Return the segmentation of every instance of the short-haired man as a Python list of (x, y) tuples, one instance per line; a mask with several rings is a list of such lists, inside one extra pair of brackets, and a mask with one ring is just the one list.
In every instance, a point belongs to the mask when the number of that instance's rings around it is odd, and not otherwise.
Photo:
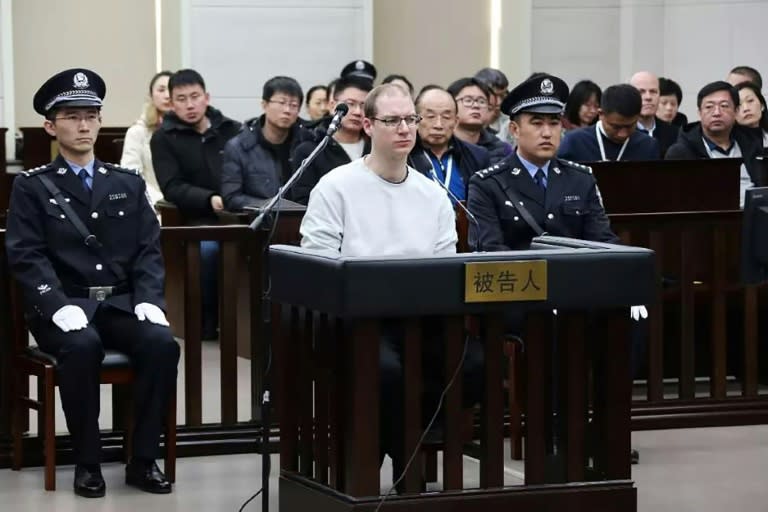
[(491, 163), (495, 163), (503, 159), (512, 152), (512, 146), (498, 138), (486, 128), (490, 114), (492, 91), (485, 83), (475, 78), (461, 78), (448, 86), (447, 90), (456, 100), (458, 107), (458, 122), (454, 132), (455, 136), (463, 141), (481, 146), (489, 152)]
[[(363, 107), (366, 98), (373, 86), (367, 77), (353, 75), (337, 79), (329, 100), (329, 110), (332, 114), (338, 104), (345, 103), (349, 109), (340, 126), (326, 147), (303, 173), (289, 193), (291, 199), (302, 204), (307, 204), (311, 191), (323, 176), (336, 167), (349, 163), (370, 152), (370, 143), (363, 129), (364, 112)], [(328, 116), (317, 124), (310, 139), (300, 144), (295, 148), (292, 159), (294, 168), (298, 167), (324, 137), (332, 118)]]
[[(553, 235), (607, 242), (617, 242), (619, 238), (611, 231), (608, 219), (601, 204), (595, 180), (589, 168), (556, 157), (562, 129), (561, 116), (569, 91), (564, 81), (551, 75), (541, 74), (527, 80), (512, 90), (502, 105), (502, 110), (510, 116), (510, 129), (518, 142), (516, 152), (491, 168), (478, 172), (471, 178), (467, 205), (478, 220), (478, 225), (470, 223), (469, 244), (474, 250), (491, 251), (527, 249), (533, 237), (538, 234), (536, 227), (529, 224), (519, 208), (521, 202), (541, 229)], [(638, 95), (634, 88), (626, 86)]]
[[(179, 347), (172, 337), (164, 311), (164, 269), (160, 246), (160, 227), (146, 195), (146, 184), (138, 172), (98, 161), (93, 150), (102, 123), (100, 110), (106, 89), (103, 79), (91, 70), (76, 68), (58, 73), (43, 84), (34, 96), (34, 109), (45, 117), (44, 128), (58, 142), (59, 156), (48, 165), (24, 172), (14, 182), (7, 222), (6, 249), (9, 264), (24, 297), (26, 322), (41, 350), (56, 358), (56, 378), (72, 444), (75, 467), (74, 492), (82, 497), (104, 497), (106, 488), (100, 467), (101, 439), (99, 430), (100, 372), (106, 349), (118, 349), (131, 359), (135, 375), (134, 398), (134, 442), (126, 472), (126, 483), (150, 493), (171, 493), (171, 485), (155, 463), (168, 402), (176, 381)], [(86, 245), (85, 239), (97, 240)]]
[(170, 76), (168, 87), (171, 98), (172, 110), (165, 115), (162, 123), (151, 139), (152, 159), (164, 197), (178, 207), (184, 218), (193, 223), (215, 222), (214, 212), (222, 211), (224, 205), (220, 193), (222, 153), (226, 142), (240, 131), (240, 123), (226, 117), (220, 111), (209, 105), (210, 96), (206, 89), (204, 80), (195, 70), (183, 69)]
[(416, 98), (415, 105), (417, 114), (421, 116), (421, 121), (418, 126), (417, 141), (408, 159), (409, 164), (430, 178), (438, 179), (450, 190), (454, 197), (461, 201), (465, 200), (470, 177), (477, 171), (490, 166), (490, 159), (487, 150), (477, 145), (465, 142), (455, 137), (453, 133), (457, 123), (457, 104), (452, 95), (439, 86), (430, 86), (423, 89)]
[(508, 143), (513, 143), (508, 127), (509, 123), (509, 117), (505, 114), (501, 113), (500, 107), (508, 92), (509, 83), (507, 76), (500, 70), (495, 68), (487, 67), (477, 71), (474, 77), (487, 85), (492, 91), (494, 96), (490, 104), (490, 113), (487, 127), (501, 140)]
[(762, 77), (758, 70), (752, 67), (744, 65), (734, 67), (730, 72), (726, 80), (731, 86), (735, 86), (743, 82), (748, 81), (754, 83), (761, 90), (763, 85)]
[(691, 123), (682, 129), (679, 139), (667, 152), (666, 159), (737, 158), (744, 158), (741, 173), (740, 198), (743, 204), (745, 190), (752, 186), (763, 186), (765, 182), (761, 161), (757, 159), (762, 153), (762, 137), (736, 123), (736, 114), (739, 104), (739, 93), (729, 82), (718, 81), (705, 85), (697, 94), (697, 106), (701, 122)]
[(291, 156), (293, 152), (300, 143), (311, 138), (311, 133), (300, 126), (297, 121), (303, 98), (301, 87), (295, 79), (279, 75), (270, 79), (264, 84), (261, 105), (264, 115), (246, 122), (242, 131), (236, 136), (228, 141), (224, 149), (221, 181), (221, 190), (226, 210), (240, 210), (247, 206), (256, 204), (257, 200), (274, 196), (289, 177), (294, 168)]
[(638, 131), (648, 134), (659, 142), (660, 150), (660, 158), (664, 155), (669, 147), (676, 142), (680, 129), (656, 117), (660, 99), (660, 86), (658, 77), (654, 74), (647, 71), (641, 71), (634, 74), (630, 79), (629, 84), (633, 86), (640, 92), (642, 101), (640, 116), (637, 125)]
[[(337, 168), (322, 177), (311, 193), (308, 206), (301, 225), (302, 247), (318, 250), (337, 256), (395, 256), (428, 257), (455, 253), (457, 240), (454, 211), (446, 194), (437, 184), (407, 165), (408, 156), (414, 145), (419, 118), (412, 100), (406, 91), (394, 84), (384, 84), (372, 90), (365, 102), (364, 130), (371, 140), (371, 151), (369, 155)], [(380, 426), (381, 458), (388, 452), (393, 459), (394, 481), (402, 471), (404, 466), (402, 421), (403, 409), (402, 325), (395, 322), (385, 322), (380, 343), (381, 401)], [(432, 412), (439, 399), (443, 368), (440, 333), (431, 323), (425, 322), (424, 330), (429, 338), (423, 344), (425, 411)], [(464, 402), (470, 404), (479, 398), (481, 382), (479, 372), (482, 367), (482, 351), (477, 343), (469, 343), (464, 365)]]
[(687, 116), (679, 111), (683, 96), (681, 87), (674, 80), (660, 76), (659, 81), (659, 90), (660, 92), (659, 105), (657, 112), (657, 117), (679, 128), (686, 125), (688, 122)]
[(632, 160), (656, 160), (661, 157), (658, 142), (648, 135), (637, 130), (638, 121), (642, 107), (642, 98), (636, 88), (628, 84), (620, 84), (609, 87), (603, 92), (599, 111), (599, 120), (595, 125), (569, 131), (565, 136), (558, 152), (560, 158), (581, 162)]
[[(168, 84), (172, 110), (164, 116), (162, 124), (153, 135), (150, 142), (153, 164), (165, 199), (176, 205), (186, 222), (197, 225), (217, 223), (216, 213), (222, 211), (224, 207), (221, 191), (222, 154), (226, 142), (240, 131), (240, 123), (226, 117), (218, 110), (209, 105), (210, 99), (202, 76), (193, 69), (182, 69), (171, 76)], [(215, 241), (203, 241), (201, 245), (202, 303), (203, 307), (202, 324), (202, 339), (217, 339), (218, 319), (217, 263), (218, 245)]]

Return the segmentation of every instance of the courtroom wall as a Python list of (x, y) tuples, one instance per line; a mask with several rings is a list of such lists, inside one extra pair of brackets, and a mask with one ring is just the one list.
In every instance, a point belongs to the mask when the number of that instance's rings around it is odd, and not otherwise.
[(486, 0), (374, 0), (374, 57), (380, 78), (392, 73), (402, 74), (408, 77), (417, 88), (430, 83), (446, 86), (455, 79), (472, 75), (481, 68), (489, 65), (490, 17), (490, 2)]
[(43, 81), (58, 71), (72, 67), (87, 67), (97, 72), (106, 80), (107, 92), (103, 114), (105, 126), (127, 126), (138, 118), (151, 76), (155, 73), (154, 0), (65, 0), (14, 0), (12, 4), (14, 59), (16, 125), (21, 126), (40, 126), (43, 120), (32, 108), (32, 97)]
[(627, 80), (634, 71), (646, 69), (675, 80), (683, 87), (683, 111), (693, 120), (697, 120), (695, 101), (698, 90), (707, 83), (725, 78), (732, 66), (746, 64), (755, 67), (768, 77), (768, 32), (765, 28), (768, 18), (768, 0), (522, 0), (532, 2), (532, 36), (530, 42), (532, 70), (558, 73), (571, 85), (580, 79), (591, 78), (603, 88)]

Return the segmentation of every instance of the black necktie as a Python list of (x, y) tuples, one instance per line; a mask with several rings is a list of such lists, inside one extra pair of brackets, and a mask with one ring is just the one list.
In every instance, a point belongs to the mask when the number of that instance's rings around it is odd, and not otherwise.
[(543, 170), (540, 167), (536, 172), (534, 176), (534, 180), (538, 186), (542, 188), (543, 191), (546, 191), (546, 177)]

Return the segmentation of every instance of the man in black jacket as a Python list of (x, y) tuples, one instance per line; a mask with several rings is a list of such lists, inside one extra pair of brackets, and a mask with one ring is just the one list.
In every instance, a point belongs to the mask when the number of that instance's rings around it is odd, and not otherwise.
[[(307, 204), (311, 191), (323, 175), (335, 168), (362, 157), (370, 152), (370, 142), (363, 132), (363, 105), (368, 94), (373, 87), (371, 80), (365, 77), (352, 75), (337, 79), (329, 104), (329, 111), (333, 113), (338, 103), (345, 103), (349, 109), (339, 128), (330, 140), (328, 145), (305, 171), (296, 183), (289, 195), (291, 199), (302, 204)], [(295, 149), (292, 159), (295, 169), (310, 154), (325, 135), (331, 119), (329, 116), (316, 126), (312, 139), (301, 144)]]
[(416, 111), (422, 118), (418, 126), (417, 142), (408, 159), (410, 165), (429, 177), (443, 182), (457, 199), (465, 201), (469, 184), (469, 178), (477, 171), (490, 166), (490, 158), (487, 150), (479, 146), (462, 141), (454, 136), (453, 132), (457, 122), (457, 104), (452, 95), (437, 85), (423, 88), (415, 100)]
[(210, 98), (203, 79), (195, 70), (185, 69), (177, 72), (170, 78), (168, 86), (173, 110), (165, 115), (162, 124), (153, 136), (150, 143), (154, 168), (165, 199), (175, 204), (188, 222), (198, 224), (215, 222), (214, 213), (223, 209), (223, 202), (220, 191), (222, 160), (221, 156), (225, 143), (240, 131), (240, 123), (226, 117), (218, 110), (208, 105)]
[[(224, 209), (223, 201), (220, 194), (222, 159), (222, 154), (225, 143), (240, 131), (240, 123), (226, 117), (219, 111), (209, 105), (209, 94), (206, 90), (203, 78), (195, 70), (183, 69), (170, 76), (168, 87), (173, 111), (166, 114), (160, 127), (153, 135), (150, 144), (154, 168), (165, 199), (175, 204), (187, 223), (196, 225), (217, 223), (215, 213)], [(218, 243), (204, 240), (201, 244), (201, 265), (203, 314), (202, 319), (203, 339), (213, 339), (217, 338), (218, 314), (217, 267)]]
[(697, 104), (701, 121), (687, 124), (682, 130), (678, 140), (667, 152), (666, 159), (743, 158), (740, 191), (740, 200), (743, 205), (744, 191), (751, 186), (763, 186), (766, 182), (762, 162), (758, 158), (762, 153), (762, 139), (752, 131), (736, 124), (736, 114), (739, 104), (739, 95), (737, 90), (727, 82), (717, 81), (704, 86), (698, 93)]
[(300, 143), (311, 138), (311, 132), (300, 126), (297, 120), (303, 97), (301, 88), (294, 78), (279, 76), (270, 79), (264, 84), (261, 104), (264, 114), (258, 118), (246, 122), (244, 129), (236, 136), (228, 141), (224, 149), (221, 190), (226, 210), (239, 210), (246, 206), (253, 205), (259, 200), (274, 196), (290, 176), (293, 169), (292, 154)]

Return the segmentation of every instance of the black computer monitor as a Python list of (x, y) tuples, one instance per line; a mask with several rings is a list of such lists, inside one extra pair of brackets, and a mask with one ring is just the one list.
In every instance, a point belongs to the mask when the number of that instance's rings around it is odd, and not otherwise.
[(768, 187), (746, 189), (742, 227), (742, 253), (741, 257), (742, 269), (742, 283), (747, 284), (757, 284), (768, 281)]

